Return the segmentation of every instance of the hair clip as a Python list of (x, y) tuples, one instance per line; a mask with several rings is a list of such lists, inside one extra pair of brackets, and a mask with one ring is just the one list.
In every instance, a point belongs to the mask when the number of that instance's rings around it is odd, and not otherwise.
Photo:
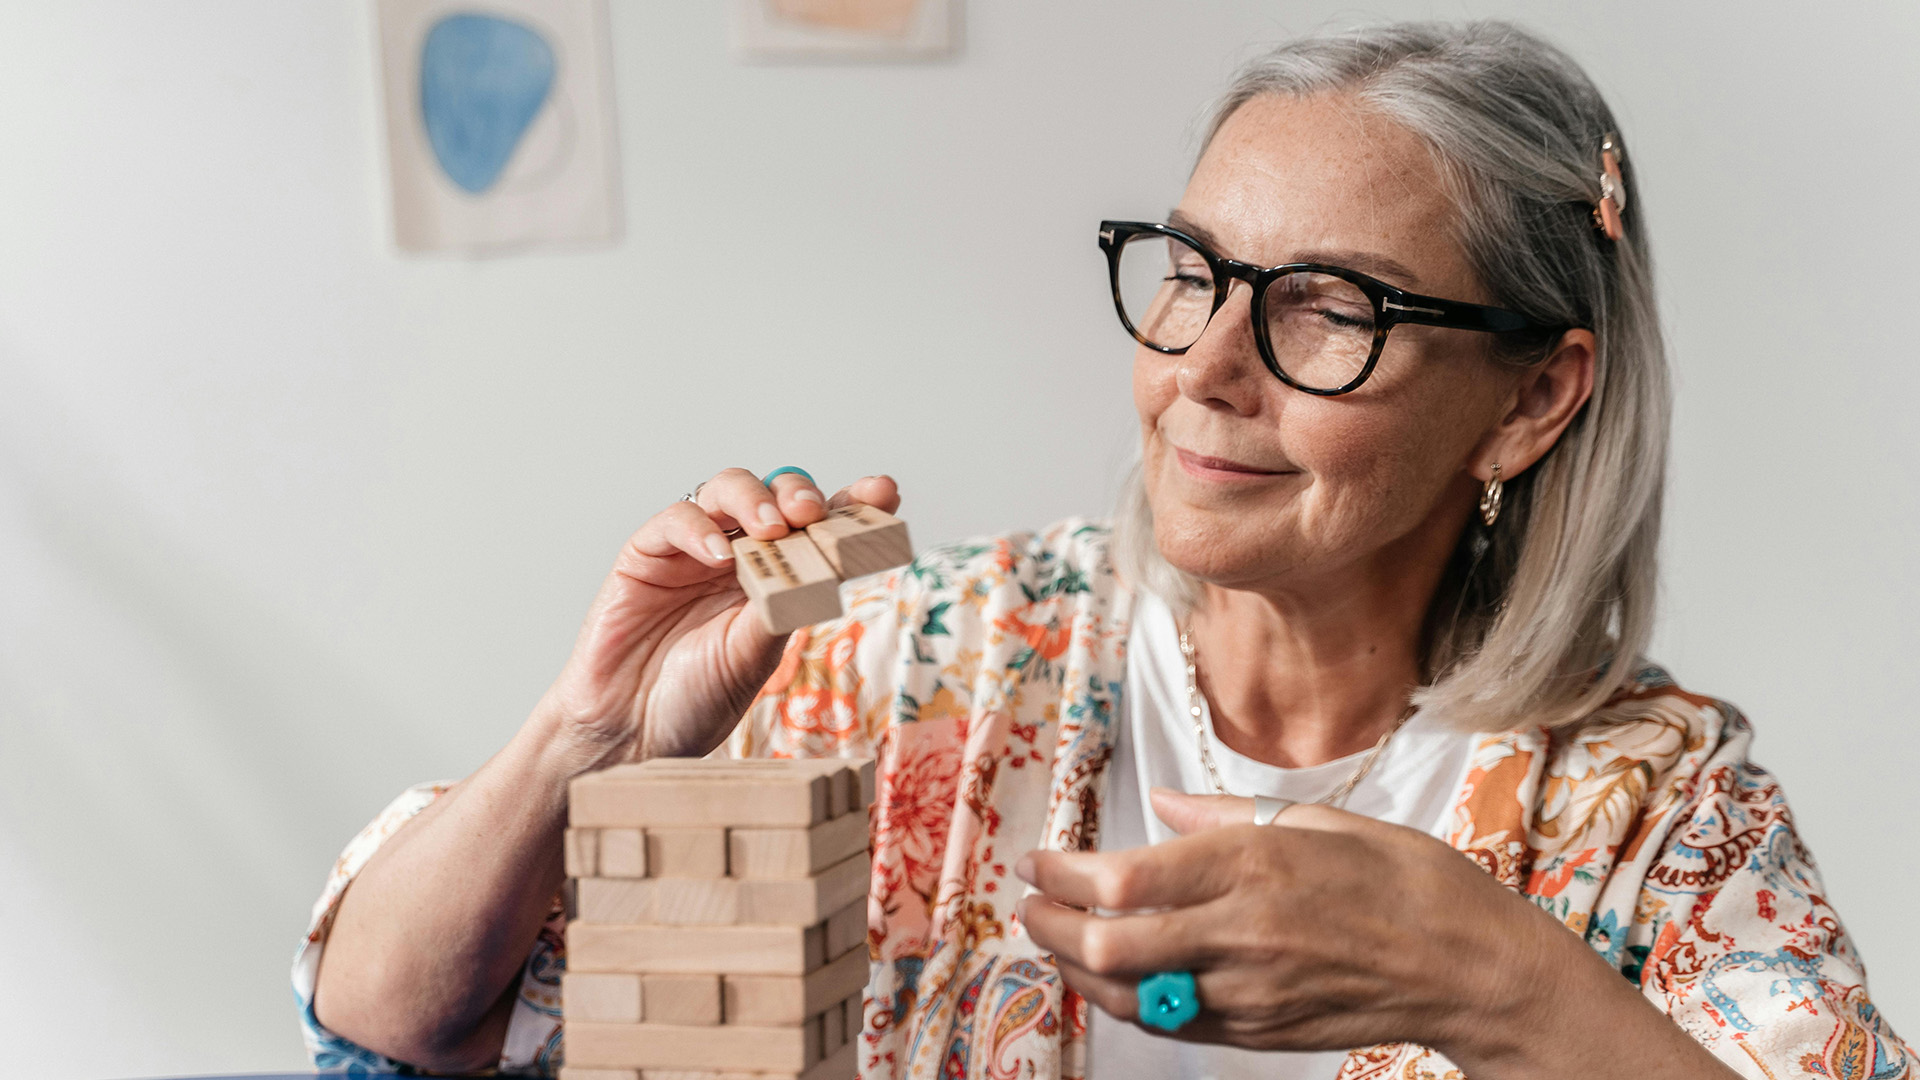
[(1621, 215), (1627, 205), (1627, 194), (1621, 170), (1622, 150), (1619, 135), (1609, 131), (1601, 141), (1601, 159), (1602, 171), (1600, 175), (1601, 196), (1593, 211), (1594, 224), (1613, 242), (1619, 242), (1625, 234)]

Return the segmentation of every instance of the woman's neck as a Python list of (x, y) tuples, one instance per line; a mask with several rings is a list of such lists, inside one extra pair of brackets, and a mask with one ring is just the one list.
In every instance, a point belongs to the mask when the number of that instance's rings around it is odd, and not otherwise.
[(1309, 767), (1369, 749), (1406, 711), (1410, 694), (1422, 683), (1421, 659), (1426, 612), (1443, 568), (1427, 559), (1393, 560), (1340, 575), (1310, 591), (1229, 589), (1209, 584), (1189, 621), (1198, 658), (1199, 686), (1211, 706), (1214, 732), (1223, 744), (1248, 758), (1282, 767)]

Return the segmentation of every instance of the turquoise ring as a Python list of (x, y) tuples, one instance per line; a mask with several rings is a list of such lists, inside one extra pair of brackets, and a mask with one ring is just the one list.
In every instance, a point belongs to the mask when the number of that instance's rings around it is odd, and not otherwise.
[(1195, 1018), (1200, 1010), (1195, 978), (1189, 971), (1175, 971), (1151, 974), (1140, 980), (1136, 988), (1139, 1022), (1167, 1032), (1176, 1031)]
[(790, 473), (799, 475), (806, 479), (808, 483), (815, 484), (814, 478), (804, 469), (794, 466), (784, 466), (767, 473), (763, 479), (763, 485), (770, 487), (773, 480), (781, 475)]

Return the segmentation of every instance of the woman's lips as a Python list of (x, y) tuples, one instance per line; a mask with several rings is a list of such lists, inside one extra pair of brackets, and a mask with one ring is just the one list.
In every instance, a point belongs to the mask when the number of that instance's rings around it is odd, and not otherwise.
[(1264, 469), (1228, 459), (1192, 453), (1183, 449), (1175, 448), (1178, 461), (1185, 472), (1198, 478), (1214, 480), (1252, 479), (1283, 475), (1295, 470)]

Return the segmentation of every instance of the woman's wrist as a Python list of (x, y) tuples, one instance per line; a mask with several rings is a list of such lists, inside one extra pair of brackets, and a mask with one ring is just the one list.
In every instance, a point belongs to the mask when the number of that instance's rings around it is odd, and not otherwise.
[(1620, 981), (1575, 934), (1520, 897), (1508, 893), (1507, 917), (1486, 920), (1487, 937), (1478, 960), (1455, 969), (1478, 973), (1447, 1037), (1435, 1046), (1474, 1077), (1533, 1076), (1559, 1054), (1549, 1048), (1565, 1045), (1560, 1027), (1588, 1016), (1580, 1003), (1594, 1003), (1616, 987), (1595, 980)]
[(537, 705), (513, 740), (514, 748), (528, 757), (531, 766), (541, 778), (557, 783), (564, 793), (565, 785), (575, 777), (636, 758), (633, 751), (634, 738), (626, 734), (615, 735), (578, 722), (569, 716), (547, 697)]

